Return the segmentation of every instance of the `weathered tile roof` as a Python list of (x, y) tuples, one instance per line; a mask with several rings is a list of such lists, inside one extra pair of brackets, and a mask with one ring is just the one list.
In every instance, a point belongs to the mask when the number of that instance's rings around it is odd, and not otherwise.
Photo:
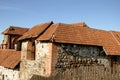
[(49, 41), (63, 43), (79, 44), (87, 45), (102, 46), (103, 46), (103, 48), (105, 51), (107, 55), (120, 55), (120, 32), (108, 31), (107, 31), (102, 30), (94, 29), (87, 27), (82, 26), (82, 27), (74, 25), (73, 27), (73, 25), (58, 23), (59, 24), (54, 24), (49, 27), (43, 34), (39, 36), (37, 40), (39, 40), (44, 41), (42, 40)]
[(19, 64), (21, 56), (21, 52), (19, 51), (12, 50), (8, 49), (0, 49), (0, 66), (3, 66), (9, 68), (14, 68)]
[(29, 31), (25, 33), (22, 37), (19, 38), (19, 40), (22, 40), (31, 38), (35, 38), (39, 36), (41, 34), (52, 24), (54, 23), (52, 22), (45, 22), (47, 23), (40, 24), (35, 26), (30, 29), (29, 30)]
[[(58, 41), (65, 43), (78, 43), (81, 41), (76, 39), (81, 39), (81, 40), (84, 38), (79, 38), (82, 36), (78, 36), (80, 35), (85, 35), (83, 36), (82, 37), (88, 36), (86, 37), (88, 37), (90, 36), (85, 34), (88, 34), (90, 32), (87, 31), (88, 27), (84, 27), (83, 29), (83, 25), (81, 26), (77, 26), (72, 24), (68, 24), (58, 23), (57, 24), (53, 24), (40, 36), (39, 37), (37, 40), (48, 40), (53, 39), (55, 41), (60, 42)], [(87, 39), (86, 41), (88, 42), (90, 40)], [(78, 24), (82, 24), (84, 23), (80, 23)], [(81, 29), (81, 33), (80, 31)]]
[[(90, 27), (84, 22), (78, 22), (80, 23), (75, 23), (69, 24), (69, 25), (81, 27)], [(62, 22), (62, 24), (63, 24), (63, 23)]]
[(11, 34), (18, 35), (22, 35), (29, 30), (27, 29), (29, 28), (23, 28), (14, 26), (10, 26), (10, 27), (6, 29), (6, 30), (1, 33), (4, 34)]
[[(69, 29), (69, 25), (70, 26), (74, 27), (72, 26), (77, 27), (84, 27), (88, 28), (88, 26), (84, 23), (83, 22), (81, 23), (67, 24), (61, 23), (53, 24), (45, 31), (46, 32), (42, 34), (44, 35), (40, 35), (38, 39), (39, 40), (48, 40), (53, 39), (51, 38), (55, 35), (53, 34), (56, 33), (58, 27), (59, 28), (61, 26), (66, 27), (65, 32), (69, 31), (66, 29)], [(64, 31), (59, 31), (62, 32)], [(60, 28), (59, 30), (61, 30)], [(61, 35), (62, 35), (62, 34), (61, 33)]]
[(54, 33), (56, 29), (59, 24), (52, 24), (43, 34), (39, 36), (38, 40), (50, 40), (52, 38), (53, 34)]
[[(120, 46), (116, 40), (116, 38), (114, 34), (112, 33), (114, 32), (108, 31), (98, 30), (90, 29), (92, 30), (91, 34), (94, 34), (96, 39), (96, 42), (97, 40), (102, 47), (103, 45), (103, 48), (107, 55), (120, 55)], [(91, 37), (91, 39), (92, 39), (92, 38)]]

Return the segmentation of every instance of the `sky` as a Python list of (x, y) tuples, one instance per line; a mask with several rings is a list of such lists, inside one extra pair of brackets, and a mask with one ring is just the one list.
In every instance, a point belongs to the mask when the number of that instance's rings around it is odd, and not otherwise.
[[(10, 26), (17, 26), (29, 28), (33, 27), (35, 25), (43, 23), (50, 21), (52, 21), (55, 23), (61, 22), (64, 23), (71, 23), (84, 22), (89, 26), (92, 28), (100, 29), (105, 30), (109, 30), (120, 31), (120, 0), (0, 0), (0, 33)], [(0, 34), (0, 44), (3, 39), (3, 35)]]

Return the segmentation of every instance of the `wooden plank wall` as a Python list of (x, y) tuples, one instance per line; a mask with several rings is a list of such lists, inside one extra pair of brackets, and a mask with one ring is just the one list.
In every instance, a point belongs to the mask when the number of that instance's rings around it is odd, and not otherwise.
[(113, 68), (106, 68), (102, 65), (82, 65), (78, 68), (69, 69), (65, 70), (67, 71), (59, 72), (56, 76), (47, 78), (35, 75), (30, 79), (32, 80), (120, 80), (119, 75), (118, 69), (115, 68), (117, 67)]

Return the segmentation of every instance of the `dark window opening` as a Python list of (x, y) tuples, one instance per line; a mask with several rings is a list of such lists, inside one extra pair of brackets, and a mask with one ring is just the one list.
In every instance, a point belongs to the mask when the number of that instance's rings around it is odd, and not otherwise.
[(111, 73), (116, 72), (117, 72), (118, 67), (118, 63), (117, 58), (118, 60), (117, 56), (112, 56), (111, 59)]
[(2, 80), (4, 80), (4, 73), (2, 76)]
[(31, 60), (35, 60), (35, 42), (28, 42), (27, 53), (27, 59)]
[(43, 48), (44, 48), (43, 44), (42, 47)]

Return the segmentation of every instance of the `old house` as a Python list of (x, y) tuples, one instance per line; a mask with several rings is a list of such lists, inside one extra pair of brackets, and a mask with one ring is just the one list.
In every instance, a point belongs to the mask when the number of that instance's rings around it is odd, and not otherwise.
[(24, 28), (13, 26), (11, 26), (4, 31), (1, 33), (4, 35), (4, 39), (1, 45), (1, 48), (4, 49), (15, 49), (15, 47), (18, 48), (16, 47), (21, 45), (20, 44), (18, 41), (18, 38), (22, 36), (24, 33), (28, 31), (28, 28)]
[(91, 28), (83, 22), (79, 23), (68, 24), (60, 23), (47, 22), (37, 25), (33, 26), (31, 29), (23, 28), (12, 26), (11, 26), (3, 32), (4, 36), (4, 39), (1, 45), (0, 54), (0, 80), (120, 80), (120, 44), (120, 32), (114, 31), (108, 31), (95, 29)]
[(120, 32), (100, 30), (91, 28), (84, 23), (65, 24), (61, 23), (54, 24), (53, 22), (49, 22), (38, 25), (37, 25), (32, 28), (23, 35), (23, 36), (19, 38), (19, 41), (22, 42), (21, 53), (20, 74), (20, 80), (71, 80), (119, 80), (120, 78)]
[(19, 80), (19, 71), (20, 65), (21, 53), (20, 49), (21, 51), (21, 46), (19, 45), (21, 45), (19, 41), (18, 42), (18, 38), (22, 36), (24, 33), (28, 31), (28, 30), (27, 28), (23, 28), (12, 26), (9, 27), (9, 28), (2, 32), (3, 35), (4, 33), (4, 39), (1, 45), (0, 54), (0, 80)]

